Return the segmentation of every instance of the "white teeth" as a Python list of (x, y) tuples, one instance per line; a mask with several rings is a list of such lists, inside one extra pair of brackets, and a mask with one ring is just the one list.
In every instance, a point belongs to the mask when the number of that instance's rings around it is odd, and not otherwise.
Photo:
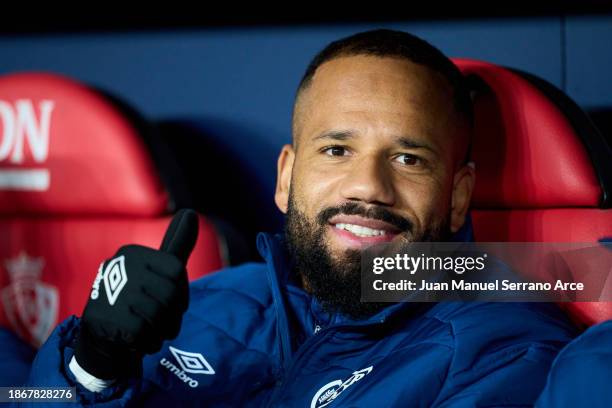
[(385, 231), (383, 230), (372, 229), (367, 227), (351, 224), (337, 223), (339, 224), (335, 224), (335, 228), (346, 230), (358, 236), (363, 237), (367, 237), (380, 236), (385, 235)]

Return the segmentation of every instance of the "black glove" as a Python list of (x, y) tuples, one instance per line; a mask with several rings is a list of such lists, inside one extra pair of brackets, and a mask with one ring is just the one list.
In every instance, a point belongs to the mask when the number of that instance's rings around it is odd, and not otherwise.
[(137, 245), (122, 246), (112, 259), (107, 260), (101, 265), (93, 285), (91, 294), (82, 316), (80, 333), (76, 341), (75, 352), (76, 361), (86, 371), (99, 379), (119, 379), (141, 375), (143, 355), (158, 352), (164, 340), (175, 338), (179, 333), (182, 317), (188, 306), (189, 300), (188, 280), (185, 265), (197, 239), (198, 223), (196, 212), (190, 210), (181, 210), (173, 218), (164, 237), (160, 250)]

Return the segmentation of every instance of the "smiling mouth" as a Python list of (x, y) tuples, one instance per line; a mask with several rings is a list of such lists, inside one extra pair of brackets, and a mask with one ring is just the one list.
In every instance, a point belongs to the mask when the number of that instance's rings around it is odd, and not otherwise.
[(335, 228), (347, 231), (359, 237), (373, 237), (384, 236), (388, 234), (387, 230), (381, 229), (375, 229), (359, 225), (347, 223), (338, 223), (334, 225)]
[(398, 227), (388, 222), (377, 219), (365, 217), (358, 215), (348, 215), (340, 214), (329, 219), (329, 225), (334, 233), (335, 238), (344, 246), (353, 247), (360, 247), (367, 245), (387, 242), (391, 241), (402, 232)]

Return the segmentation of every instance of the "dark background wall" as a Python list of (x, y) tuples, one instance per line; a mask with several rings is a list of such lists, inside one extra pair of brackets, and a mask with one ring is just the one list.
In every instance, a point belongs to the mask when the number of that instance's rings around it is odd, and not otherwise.
[(228, 217), (246, 231), (279, 229), (282, 220), (272, 201), (277, 153), (281, 145), (290, 141), (290, 115), (295, 88), (310, 58), (330, 41), (363, 30), (381, 27), (405, 30), (421, 36), (450, 56), (476, 58), (520, 69), (538, 75), (564, 90), (584, 108), (594, 112), (603, 125), (609, 120), (612, 103), (612, 15), (543, 15), (506, 18), (480, 18), (382, 23), (319, 23), (287, 25), (188, 27), (157, 27), (153, 29), (81, 32), (10, 32), (0, 35), (0, 75), (22, 70), (50, 71), (67, 75), (115, 94), (160, 125), (163, 133), (180, 156), (191, 182), (200, 207), (209, 212)]

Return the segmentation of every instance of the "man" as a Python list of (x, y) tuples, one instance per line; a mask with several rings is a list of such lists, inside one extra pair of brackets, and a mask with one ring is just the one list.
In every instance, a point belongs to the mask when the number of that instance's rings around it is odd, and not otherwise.
[[(549, 367), (558, 350), (574, 336), (573, 328), (553, 304), (490, 303), (387, 304), (360, 302), (360, 250), (373, 243), (390, 242), (469, 240), (470, 225), (465, 223), (476, 173), (468, 160), (473, 111), (459, 71), (442, 53), (417, 37), (402, 32), (379, 30), (354, 35), (331, 44), (315, 57), (300, 83), (294, 107), (293, 144), (284, 146), (279, 157), (275, 203), (286, 216), (285, 235), (260, 234), (257, 247), (265, 261), (228, 269), (192, 283), (188, 295), (184, 267), (194, 236), (189, 213), (181, 213), (171, 226), (160, 251), (136, 246), (124, 247), (101, 267), (90, 300), (80, 320), (74, 317), (61, 324), (36, 356), (28, 385), (76, 386), (80, 404), (167, 406), (285, 406), (289, 407), (450, 406), (521, 406), (534, 404), (544, 385)], [(128, 275), (126, 287), (112, 293), (99, 282), (123, 261)]]

